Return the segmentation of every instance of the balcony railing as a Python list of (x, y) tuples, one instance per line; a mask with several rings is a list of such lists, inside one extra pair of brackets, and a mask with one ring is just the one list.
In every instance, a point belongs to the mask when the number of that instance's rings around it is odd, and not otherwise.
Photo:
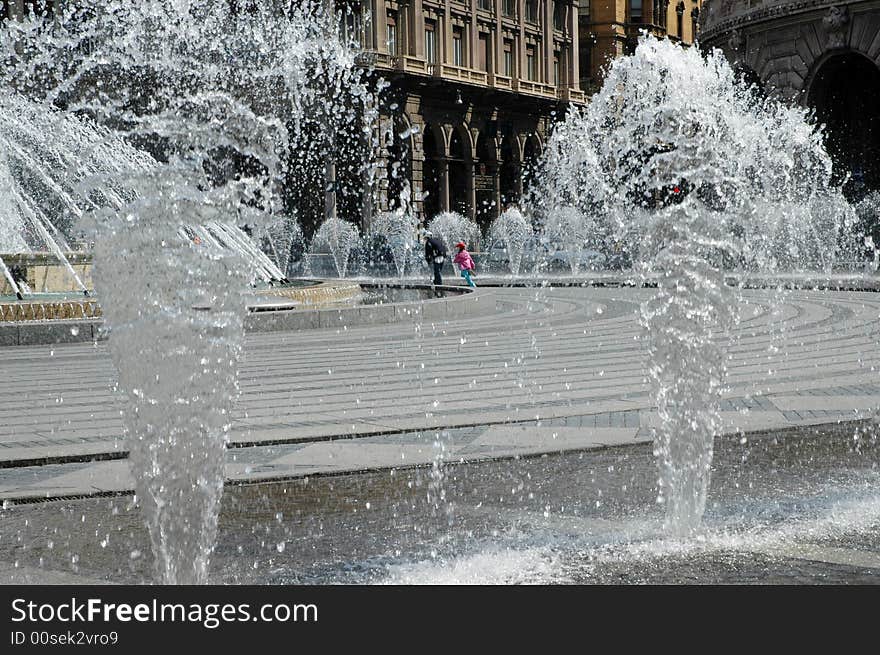
[(586, 95), (582, 90), (568, 87), (561, 87), (557, 89), (557, 97), (560, 101), (565, 102), (577, 103), (581, 104), (586, 102)]

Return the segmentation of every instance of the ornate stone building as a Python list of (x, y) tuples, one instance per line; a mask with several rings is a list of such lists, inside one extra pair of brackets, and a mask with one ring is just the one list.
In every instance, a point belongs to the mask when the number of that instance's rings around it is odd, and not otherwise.
[(855, 198), (867, 190), (880, 188), (880, 2), (873, 0), (832, 1), (824, 0), (708, 0), (702, 18), (701, 46), (720, 48), (743, 75), (761, 85), (768, 93), (814, 109), (818, 122), (826, 124), (826, 144), (835, 161), (838, 175), (851, 177), (845, 189)]
[(660, 37), (667, 37), (684, 45), (693, 44), (697, 38), (702, 0), (579, 0), (579, 32), (581, 89), (591, 91), (601, 84), (604, 69), (612, 59), (632, 51), (639, 35), (644, 32)]
[(563, 114), (568, 104), (584, 102), (578, 67), (578, 0), (364, 0), (348, 4), (354, 8), (353, 27), (362, 30), (365, 52), (378, 73), (391, 84), (385, 95), (381, 132), (382, 157), (389, 162), (380, 179), (379, 210), (396, 208), (409, 197), (416, 212), (424, 219), (444, 210), (456, 210), (486, 226), (506, 205), (518, 202), (528, 181), (529, 164), (540, 155), (552, 121)]

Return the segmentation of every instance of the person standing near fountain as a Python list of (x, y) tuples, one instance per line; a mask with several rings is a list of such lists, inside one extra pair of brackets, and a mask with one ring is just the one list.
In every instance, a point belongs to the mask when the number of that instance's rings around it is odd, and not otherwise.
[(453, 259), (454, 263), (459, 266), (462, 276), (470, 287), (475, 288), (476, 286), (471, 277), (471, 274), (475, 267), (474, 262), (470, 254), (467, 250), (466, 244), (462, 242), (458, 242), (456, 245), (458, 252)]
[(430, 267), (433, 266), (433, 285), (442, 285), (441, 269), (446, 259), (447, 251), (444, 243), (429, 232), (426, 232), (425, 251), (425, 257)]

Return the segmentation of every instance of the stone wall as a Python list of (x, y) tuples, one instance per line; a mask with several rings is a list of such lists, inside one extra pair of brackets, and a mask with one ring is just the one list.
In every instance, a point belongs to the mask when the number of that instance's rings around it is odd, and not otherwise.
[(770, 94), (806, 105), (810, 85), (817, 71), (826, 60), (833, 55), (848, 52), (861, 54), (880, 66), (880, 0), (833, 1), (827, 0), (767, 1), (753, 0), (708, 0), (703, 6), (700, 44), (704, 48), (720, 48), (732, 63), (754, 72)]

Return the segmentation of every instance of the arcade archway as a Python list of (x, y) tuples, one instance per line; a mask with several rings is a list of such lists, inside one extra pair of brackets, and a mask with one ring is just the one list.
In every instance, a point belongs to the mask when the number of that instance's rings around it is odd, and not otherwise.
[(880, 67), (859, 53), (849, 52), (830, 57), (820, 65), (813, 77), (808, 96), (808, 104), (815, 109), (818, 122), (825, 125), (825, 141), (827, 149), (834, 161), (836, 177), (842, 181), (847, 174), (851, 176), (844, 189), (851, 198), (857, 199), (867, 191), (880, 189)]

